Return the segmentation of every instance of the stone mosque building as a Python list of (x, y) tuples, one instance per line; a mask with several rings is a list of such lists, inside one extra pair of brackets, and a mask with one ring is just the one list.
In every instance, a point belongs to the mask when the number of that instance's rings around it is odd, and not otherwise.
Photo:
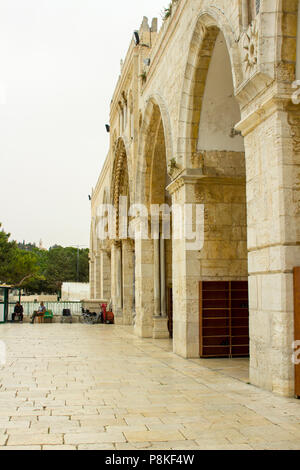
[[(159, 31), (156, 18), (150, 24), (145, 17), (139, 30), (135, 31), (112, 99), (109, 125), (110, 149), (92, 196), (90, 263), (91, 300), (111, 300), (117, 324), (134, 325), (135, 334), (143, 338), (172, 338), (174, 353), (186, 358), (250, 356), (250, 380), (252, 384), (285, 396), (293, 396), (300, 387), (300, 370), (293, 360), (293, 342), (300, 339), (300, 280), (296, 267), (300, 265), (300, 81), (300, 30), (300, 0), (173, 0)], [(156, 224), (156, 236), (151, 236), (150, 208), (154, 205), (174, 207), (194, 206), (189, 221), (171, 215), (173, 224), (169, 240), (163, 236), (162, 223)], [(173, 236), (186, 222), (200, 231), (195, 215), (197, 207), (203, 208), (203, 244), (191, 250), (188, 239)], [(98, 235), (99, 206), (112, 204), (115, 210), (113, 237), (104, 240)], [(132, 226), (149, 230), (149, 237), (124, 237), (124, 215), (121, 204), (126, 198), (128, 221)]]

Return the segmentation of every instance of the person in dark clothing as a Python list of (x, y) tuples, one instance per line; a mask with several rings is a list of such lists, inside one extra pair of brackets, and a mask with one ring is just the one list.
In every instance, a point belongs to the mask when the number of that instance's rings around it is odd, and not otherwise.
[(14, 313), (12, 315), (12, 319), (14, 322), (17, 316), (19, 320), (21, 323), (23, 320), (23, 306), (19, 303), (21, 302), (17, 302), (14, 308)]

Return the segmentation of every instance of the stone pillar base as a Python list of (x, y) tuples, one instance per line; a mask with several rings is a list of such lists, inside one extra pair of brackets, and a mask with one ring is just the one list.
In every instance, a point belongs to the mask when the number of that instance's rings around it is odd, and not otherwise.
[(114, 316), (114, 320), (116, 325), (123, 325), (123, 311), (119, 309), (113, 309)]
[(115, 325), (122, 326), (123, 326), (123, 317), (121, 316), (116, 316), (116, 314), (114, 317), (114, 321)]
[(153, 327), (148, 325), (139, 324), (135, 324), (134, 329), (134, 331), (135, 335), (141, 338), (152, 338), (153, 331)]
[(126, 326), (132, 326), (133, 324), (133, 316), (132, 312), (123, 312), (123, 325)]
[(170, 338), (170, 335), (168, 329), (168, 318), (166, 317), (154, 317), (153, 337), (153, 339), (166, 339)]

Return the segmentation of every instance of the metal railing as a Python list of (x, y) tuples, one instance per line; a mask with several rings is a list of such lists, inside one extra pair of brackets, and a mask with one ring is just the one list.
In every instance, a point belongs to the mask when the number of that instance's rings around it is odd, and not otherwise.
[[(46, 309), (52, 311), (54, 315), (62, 315), (63, 309), (70, 309), (72, 316), (80, 316), (82, 311), (82, 302), (44, 302)], [(38, 310), (40, 304), (37, 302), (21, 302), (24, 312), (24, 317), (29, 316), (28, 317), (32, 315), (34, 311)], [(15, 302), (13, 303), (10, 302), (9, 305), (8, 316), (8, 320), (11, 320), (12, 314), (14, 312)]]

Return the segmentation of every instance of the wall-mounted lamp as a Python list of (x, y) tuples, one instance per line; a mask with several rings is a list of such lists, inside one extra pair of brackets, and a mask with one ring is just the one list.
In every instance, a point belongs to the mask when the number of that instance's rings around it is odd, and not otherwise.
[(107, 132), (110, 133), (110, 125), (106, 124), (105, 127)]
[(91, 195), (88, 196), (89, 200), (90, 202), (91, 200)]
[(233, 138), (237, 136), (242, 136), (242, 132), (236, 129), (235, 128), (234, 126), (231, 130), (230, 135), (231, 138)]
[(150, 58), (146, 58), (148, 59), (144, 59), (144, 63), (146, 66), (150, 66), (151, 60)]
[(134, 40), (136, 45), (139, 45), (140, 43), (140, 38), (139, 33), (138, 31), (134, 31)]

